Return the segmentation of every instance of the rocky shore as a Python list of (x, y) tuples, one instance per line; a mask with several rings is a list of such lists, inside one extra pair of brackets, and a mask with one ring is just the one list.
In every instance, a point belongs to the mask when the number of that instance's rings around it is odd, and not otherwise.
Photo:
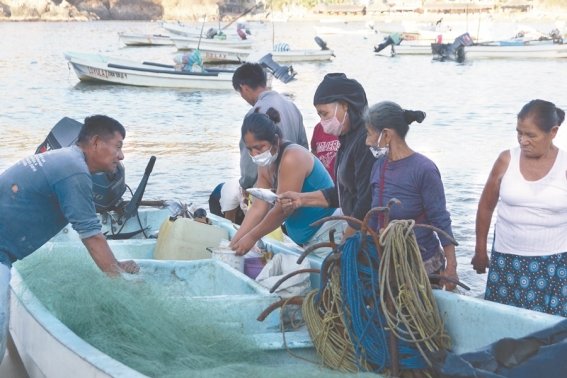
[[(0, 21), (79, 21), (102, 20), (168, 20), (195, 21), (206, 15), (209, 21), (215, 20), (218, 15), (218, 9), (217, 0), (0, 0)], [(363, 15), (343, 14), (326, 14), (318, 12), (316, 8), (310, 10), (301, 7), (289, 6), (280, 12), (274, 12), (273, 19), (307, 21), (333, 20), (350, 21), (376, 19), (433, 21), (442, 17), (446, 19), (460, 19), (466, 16), (462, 14), (446, 14), (435, 12), (398, 12), (373, 14), (369, 11)], [(481, 15), (491, 19), (523, 22), (538, 21), (552, 22), (557, 21), (565, 21), (567, 17), (567, 5), (548, 9), (536, 7), (528, 12), (493, 12)], [(251, 17), (262, 20), (267, 17), (265, 13), (260, 12)], [(471, 18), (481, 16), (471, 12)]]

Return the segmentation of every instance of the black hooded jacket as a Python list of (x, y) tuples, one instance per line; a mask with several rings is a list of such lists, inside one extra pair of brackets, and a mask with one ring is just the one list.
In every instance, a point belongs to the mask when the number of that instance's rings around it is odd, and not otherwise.
[[(362, 220), (370, 209), (371, 203), (371, 193), (370, 176), (375, 159), (365, 143), (366, 137), (366, 130), (362, 116), (364, 111), (368, 104), (364, 89), (356, 80), (347, 78), (343, 73), (327, 74), (317, 89), (314, 96), (314, 105), (325, 104), (342, 101), (348, 103), (348, 115), (350, 123), (350, 130), (339, 138), (341, 144), (336, 157), (335, 170), (337, 186), (323, 191), (325, 197), (331, 207), (340, 207), (344, 215), (351, 216)], [(352, 227), (359, 228), (355, 225), (351, 224)]]

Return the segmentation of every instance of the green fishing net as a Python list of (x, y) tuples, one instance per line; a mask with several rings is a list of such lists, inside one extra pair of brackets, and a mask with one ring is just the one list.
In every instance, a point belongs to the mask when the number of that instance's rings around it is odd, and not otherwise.
[(283, 358), (292, 364), (281, 365), (229, 324), (207, 322), (213, 312), (220, 309), (200, 301), (185, 297), (165, 296), (164, 289), (156, 282), (132, 281), (121, 278), (110, 278), (100, 272), (83, 246), (80, 250), (76, 248), (59, 248), (55, 251), (46, 247), (14, 265), (28, 287), (49, 311), (76, 334), (93, 346), (126, 365), (150, 377), (185, 377), (206, 376), (253, 377), (262, 376), (279, 377), (298, 376), (302, 377), (335, 375), (332, 371), (287, 355)]

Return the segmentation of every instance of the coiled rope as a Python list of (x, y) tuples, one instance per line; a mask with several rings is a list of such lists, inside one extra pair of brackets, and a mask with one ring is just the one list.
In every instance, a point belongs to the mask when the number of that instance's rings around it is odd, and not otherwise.
[[(450, 339), (444, 328), (422, 260), (413, 229), (416, 221), (410, 220), (393, 220), (382, 233), (379, 240), (382, 250), (382, 256), (379, 273), (381, 307), (388, 327), (398, 339), (416, 346), (429, 365), (431, 366), (427, 351), (434, 352), (450, 347)], [(392, 306), (385, 306), (390, 297)]]
[(308, 329), (315, 348), (324, 365), (333, 369), (345, 372), (358, 372), (361, 363), (365, 371), (371, 368), (363, 361), (358, 361), (348, 332), (343, 320), (343, 308), (340, 287), (340, 278), (338, 270), (332, 270), (326, 286), (319, 290), (314, 290), (308, 293), (303, 302), (302, 311), (303, 317)]
[[(388, 347), (389, 334), (383, 312), (387, 304), (380, 302), (381, 291), (379, 287), (380, 278), (379, 269), (381, 262), (373, 238), (358, 233), (346, 240), (342, 247), (341, 268), (341, 293), (344, 307), (343, 314), (350, 313), (345, 321), (348, 325), (349, 334), (359, 361), (366, 361), (373, 367), (372, 371), (383, 372), (390, 366), (390, 353)], [(397, 345), (400, 367), (404, 369), (422, 369), (427, 367), (416, 348), (401, 339)]]

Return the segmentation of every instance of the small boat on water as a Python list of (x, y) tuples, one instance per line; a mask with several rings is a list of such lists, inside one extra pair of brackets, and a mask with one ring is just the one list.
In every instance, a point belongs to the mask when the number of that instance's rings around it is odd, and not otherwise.
[(285, 63), (292, 62), (321, 61), (329, 61), (335, 56), (333, 50), (328, 48), (326, 42), (319, 37), (315, 37), (315, 41), (320, 48), (321, 49), (293, 49), (286, 43), (279, 43), (275, 45), (271, 54), (276, 61)]
[(241, 63), (247, 61), (252, 51), (251, 49), (240, 49), (221, 46), (210, 46), (207, 44), (200, 44), (197, 42), (185, 42), (177, 48), (181, 51), (187, 50), (192, 51), (198, 49), (204, 62), (207, 63)]
[(467, 59), (499, 58), (510, 59), (526, 59), (567, 58), (567, 43), (563, 43), (563, 38), (558, 38), (534, 41), (514, 40), (508, 40), (478, 43), (474, 43), (467, 32), (457, 38), (453, 43), (447, 44), (431, 44), (432, 53), (435, 60), (462, 62)]
[(139, 62), (123, 59), (110, 57), (98, 54), (70, 52), (66, 52), (65, 57), (81, 81), (89, 81), (136, 86), (196, 89), (229, 90), (233, 90), (232, 82), (233, 71), (228, 70), (208, 68), (202, 72), (191, 72), (176, 70), (174, 65), (151, 62)]
[[(226, 309), (207, 319), (213, 332), (220, 324), (232, 324), (256, 347), (267, 353), (266, 367), (276, 367), (281, 370), (297, 369), (298, 373), (313, 366), (287, 352), (318, 361), (310, 336), (305, 327), (281, 332), (277, 326), (280, 314), (276, 310), (263, 323), (254, 319), (268, 306), (280, 299), (247, 276), (227, 264), (209, 259), (158, 261), (154, 259), (157, 246), (156, 239), (110, 240), (111, 248), (119, 259), (137, 259), (141, 269), (140, 275), (127, 278), (135, 282), (154, 281), (161, 284), (165, 297), (186, 297)], [(10, 332), (17, 349), (30, 376), (66, 378), (81, 376), (112, 377), (145, 377), (143, 373), (87, 343), (47, 310), (27, 286), (25, 280), (15, 268), (11, 286), (11, 315)], [(505, 337), (519, 338), (562, 322), (563, 318), (517, 308), (435, 289), (434, 296), (446, 330), (452, 339), (452, 352), (457, 353), (471, 352)], [(84, 252), (84, 248), (72, 228), (68, 227), (36, 253), (64, 253), (76, 256)], [(155, 230), (172, 214), (166, 209), (148, 208), (140, 210), (140, 220), (132, 219), (127, 228)], [(264, 238), (264, 246), (271, 253), (299, 257), (303, 251), (299, 247)], [(231, 237), (235, 232), (233, 224), (224, 219), (209, 215), (214, 227), (221, 229)], [(312, 268), (320, 268), (323, 260), (320, 255), (308, 255)], [(318, 287), (320, 280), (319, 274), (311, 273), (312, 287)]]
[[(80, 80), (85, 81), (147, 87), (158, 87), (196, 89), (223, 90), (233, 90), (232, 83), (233, 70), (211, 68), (207, 67), (198, 72), (185, 71), (173, 65), (155, 62), (138, 62), (130, 60), (89, 53), (66, 52), (65, 57), (69, 64), (74, 70)], [(292, 67), (282, 66), (273, 61), (271, 54), (267, 54), (256, 61), (268, 71), (270, 81), (272, 76), (285, 83), (294, 79), (296, 73)]]
[(154, 34), (142, 34), (132, 33), (118, 32), (119, 40), (127, 46), (167, 46), (174, 45), (169, 35)]
[(175, 36), (170, 38), (178, 50), (184, 50), (193, 49), (199, 46), (199, 49), (229, 48), (236, 49), (251, 49), (253, 45), (253, 40), (242, 40), (234, 38), (232, 39), (219, 39), (213, 38), (213, 39), (194, 37)]

